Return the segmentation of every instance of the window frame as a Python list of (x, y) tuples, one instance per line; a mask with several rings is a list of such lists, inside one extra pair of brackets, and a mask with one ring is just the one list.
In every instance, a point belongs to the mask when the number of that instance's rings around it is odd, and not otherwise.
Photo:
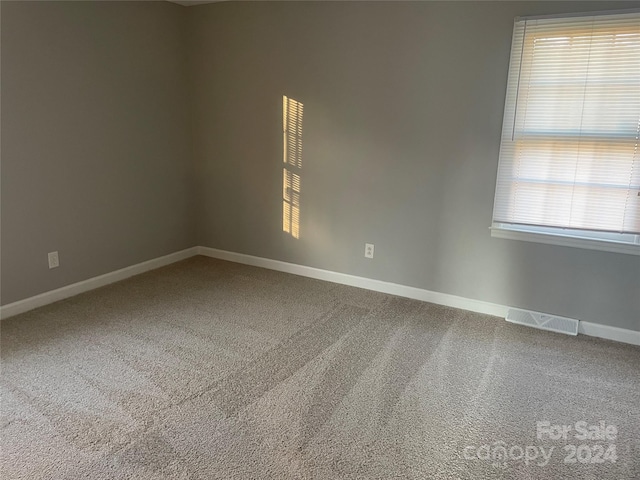
[[(499, 238), (573, 247), (636, 255), (640, 255), (640, 233), (619, 233), (601, 232), (594, 230), (584, 230), (562, 227), (549, 227), (511, 223), (495, 220), (496, 210), (496, 204), (498, 200), (498, 183), (496, 183), (492, 220), (490, 231), (492, 237)], [(521, 52), (514, 52), (518, 22), (528, 20), (572, 18), (581, 18), (604, 15), (636, 14), (640, 13), (640, 9), (617, 10), (583, 13), (521, 17), (515, 18), (512, 41), (512, 47), (508, 70), (510, 76), (514, 74), (514, 68), (512, 63), (516, 57), (521, 69), (522, 63)], [(501, 157), (507, 122), (511, 127), (515, 128), (519, 90), (516, 87), (515, 98), (510, 98), (511, 76), (506, 89), (505, 108), (500, 143)], [(526, 41), (526, 26), (522, 36), (523, 48)], [(516, 80), (520, 81), (521, 72), (517, 71)], [(500, 165), (498, 165), (497, 179), (500, 180)], [(557, 137), (562, 138), (564, 132), (557, 132)]]

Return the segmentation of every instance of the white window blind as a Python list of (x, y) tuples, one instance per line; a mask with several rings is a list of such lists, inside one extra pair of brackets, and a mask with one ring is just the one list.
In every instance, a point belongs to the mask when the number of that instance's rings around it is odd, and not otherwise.
[(604, 238), (625, 242), (636, 242), (640, 228), (640, 12), (601, 15), (515, 20), (493, 215), (494, 226), (503, 225), (561, 228), (567, 231), (609, 232)]

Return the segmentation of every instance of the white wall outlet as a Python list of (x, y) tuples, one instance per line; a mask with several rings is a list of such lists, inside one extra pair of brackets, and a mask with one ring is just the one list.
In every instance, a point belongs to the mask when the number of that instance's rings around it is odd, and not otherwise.
[(48, 253), (48, 259), (49, 267), (50, 269), (55, 268), (59, 266), (59, 258), (58, 253), (59, 252), (56, 251)]
[(366, 243), (365, 246), (365, 250), (364, 257), (372, 259), (374, 256), (374, 244), (370, 244)]

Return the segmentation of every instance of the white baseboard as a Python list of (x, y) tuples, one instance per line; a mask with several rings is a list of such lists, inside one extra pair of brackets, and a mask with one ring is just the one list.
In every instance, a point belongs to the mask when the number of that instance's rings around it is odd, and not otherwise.
[[(361, 277), (280, 261), (222, 250), (206, 247), (198, 247), (198, 254), (211, 257), (298, 275), (366, 289), (461, 309), (505, 318), (509, 307), (501, 305), (433, 291)], [(578, 333), (635, 345), (640, 345), (640, 332), (594, 323), (580, 321)]]
[(636, 331), (600, 324), (590, 322), (580, 321), (578, 328), (578, 334), (583, 334), (589, 336), (597, 337), (640, 346), (640, 331)]
[(31, 297), (5, 305), (0, 307), (0, 319), (6, 318), (61, 300), (131, 277), (196, 255), (198, 254), (198, 247), (192, 247), (187, 249), (140, 263), (69, 285)]
[[(0, 320), (112, 283), (197, 255), (201, 255), (293, 274), (423, 301), (484, 314), (505, 318), (509, 307), (501, 305), (438, 292), (336, 272), (259, 257), (206, 247), (197, 246), (131, 266), (9, 304), (0, 307)], [(640, 332), (596, 323), (580, 321), (577, 333), (640, 346)]]
[(505, 317), (507, 311), (507, 307), (490, 303), (442, 293), (351, 275), (280, 261), (205, 247), (199, 247), (199, 254), (211, 257), (298, 275), (390, 294), (461, 309), (492, 315)]

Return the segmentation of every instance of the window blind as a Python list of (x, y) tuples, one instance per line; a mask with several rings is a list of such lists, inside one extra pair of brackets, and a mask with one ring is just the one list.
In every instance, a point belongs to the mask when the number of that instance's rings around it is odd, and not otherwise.
[(509, 224), (631, 234), (640, 234), (640, 12), (618, 14), (515, 20), (493, 215), (494, 224)]

